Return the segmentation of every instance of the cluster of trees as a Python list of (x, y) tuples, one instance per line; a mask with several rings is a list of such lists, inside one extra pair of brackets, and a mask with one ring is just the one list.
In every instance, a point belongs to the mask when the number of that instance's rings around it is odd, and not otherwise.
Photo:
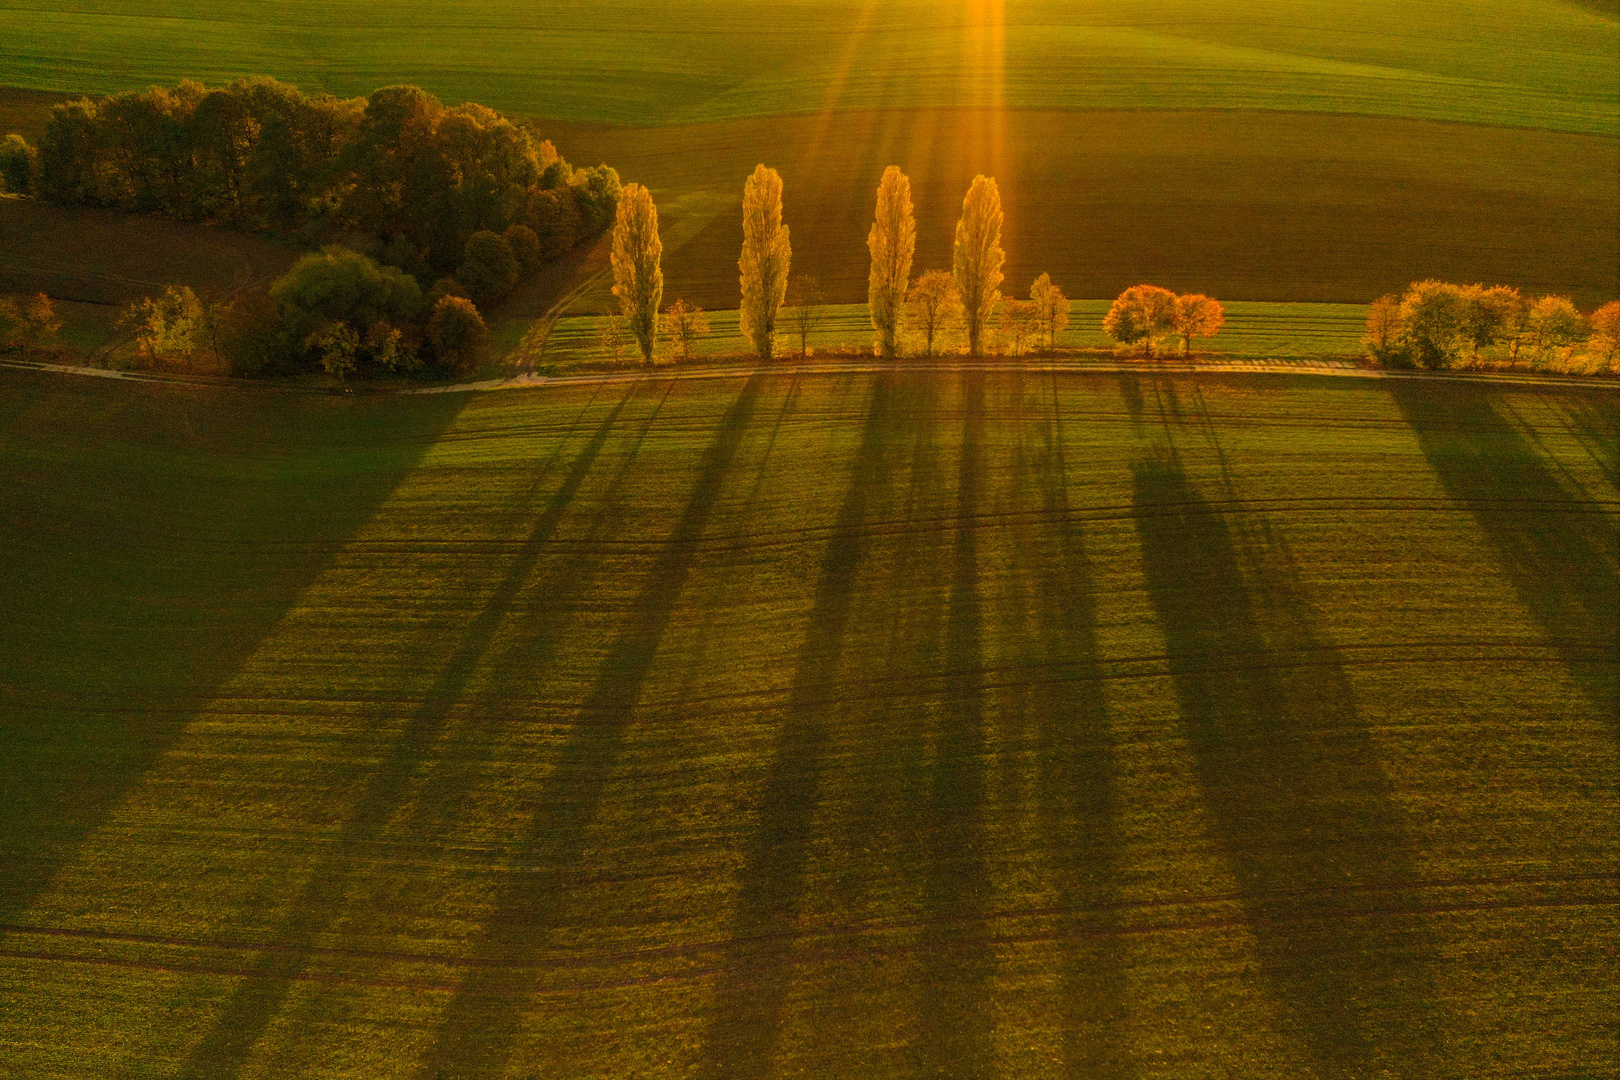
[(14, 134), (0, 144), (0, 185), (62, 204), (98, 206), (291, 233), (313, 246), (324, 238), (341, 240), (302, 260), (269, 290), (206, 305), (188, 288), (171, 288), (131, 306), (124, 318), (142, 356), (172, 362), (210, 355), (223, 368), (244, 373), (287, 372), (319, 366), (332, 374), (462, 366), (488, 336), (479, 308), (501, 302), (526, 274), (601, 233), (615, 217), (622, 187), (611, 167), (576, 169), (529, 129), (474, 103), (449, 108), (416, 86), (392, 86), (355, 101), (308, 94), (269, 78), (210, 88), (194, 83), (61, 104), (54, 109), (38, 149)]
[(1128, 348), (1141, 344), (1145, 356), (1153, 356), (1157, 345), (1166, 340), (1179, 341), (1184, 356), (1189, 355), (1194, 339), (1213, 337), (1224, 326), (1224, 309), (1218, 301), (1201, 294), (1177, 294), (1158, 286), (1144, 284), (1128, 288), (1113, 303), (1103, 321), (1104, 332), (1113, 341)]
[(303, 258), (266, 292), (250, 293), (215, 303), (204, 303), (191, 288), (172, 286), (125, 309), (124, 324), (143, 360), (192, 366), (204, 360), (207, 366), (240, 374), (287, 373), (318, 367), (330, 375), (406, 373), (432, 364), (446, 371), (462, 368), (475, 358), (488, 336), (487, 327), (472, 300), (452, 293), (425, 294), (414, 277), (392, 266), (380, 265), (360, 252), (335, 245)]
[[(956, 231), (952, 270), (930, 270), (911, 279), (917, 229), (909, 180), (898, 167), (889, 166), (879, 183), (874, 221), (867, 240), (871, 261), (868, 298), (876, 355), (893, 359), (909, 349), (933, 357), (959, 334), (969, 355), (984, 355), (993, 331), (999, 331), (1013, 354), (1042, 345), (1051, 348), (1068, 323), (1069, 301), (1045, 273), (1033, 283), (1029, 301), (1003, 297), (1002, 208), (995, 179), (977, 175), (966, 195)], [(783, 221), (783, 183), (777, 171), (760, 164), (745, 183), (743, 195), (743, 244), (739, 259), (740, 327), (756, 353), (766, 360), (776, 355), (784, 304), (787, 326), (803, 354), (821, 317), (819, 288), (812, 277), (790, 275), (792, 250), (789, 227)], [(639, 184), (625, 186), (613, 229), (613, 289), (624, 323), (645, 362), (651, 363), (662, 335), (673, 340), (678, 357), (688, 356), (693, 340), (707, 331), (706, 313), (680, 299), (662, 312), (663, 282), (657, 211), (650, 193)], [(616, 338), (620, 331), (610, 325), (603, 334)]]
[(468, 242), (475, 236), (502, 235), (511, 249), (498, 262), (537, 263), (559, 255), (606, 228), (614, 213), (620, 182), (611, 168), (576, 169), (527, 128), (475, 103), (449, 107), (414, 85), (387, 87), (356, 101), (306, 93), (272, 79), (252, 79), (210, 89), (196, 82), (61, 104), (54, 108), (37, 152), (18, 136), (9, 136), (0, 151), (0, 173), (7, 187), (63, 204), (93, 205), (328, 238), (345, 233), (350, 246), (425, 281), (469, 269), (467, 287), (498, 292), (503, 273), (466, 266)]
[(1402, 296), (1386, 295), (1370, 304), (1364, 342), (1373, 358), (1387, 367), (1439, 370), (1505, 359), (1513, 367), (1526, 358), (1533, 367), (1545, 367), (1560, 359), (1568, 359), (1575, 346), (1587, 340), (1602, 363), (1611, 364), (1620, 350), (1620, 300), (1603, 306), (1586, 319), (1567, 297), (1548, 295), (1532, 300), (1515, 288), (1504, 286), (1460, 285), (1434, 280), (1412, 283)]

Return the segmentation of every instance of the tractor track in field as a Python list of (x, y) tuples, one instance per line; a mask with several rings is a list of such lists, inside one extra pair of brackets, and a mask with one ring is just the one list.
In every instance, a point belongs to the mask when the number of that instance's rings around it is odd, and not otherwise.
[[(1333, 665), (1364, 668), (1425, 664), (1568, 663), (1567, 652), (1587, 653), (1592, 662), (1620, 662), (1611, 640), (1543, 640), (1417, 640), (1391, 643), (1334, 644), (1189, 656), (1173, 654), (1107, 657), (1088, 663), (1085, 671), (1063, 670), (1056, 664), (992, 665), (927, 674), (839, 680), (805, 702), (818, 709), (882, 700), (890, 703), (937, 696), (964, 677), (975, 678), (986, 692), (1013, 692), (1083, 684), (1245, 672), (1294, 670)], [(410, 714), (425, 704), (417, 698), (284, 697), (269, 695), (166, 695), (151, 707), (134, 704), (123, 694), (113, 703), (66, 693), (31, 699), (14, 691), (5, 695), (12, 705), (60, 713), (85, 713), (140, 716), (185, 712), (198, 720), (295, 719), (324, 714), (319, 706), (352, 706), (366, 711), (369, 717)], [(735, 692), (682, 697), (679, 701), (650, 701), (637, 708), (636, 723), (645, 727), (765, 713), (781, 709), (791, 687), (776, 685)], [(591, 710), (575, 699), (481, 695), (458, 712), (465, 720), (504, 721), (525, 727), (587, 728), (596, 723)]]
[[(1267, 891), (1265, 897), (1328, 901), (1281, 917), (1244, 913), (1196, 915), (1197, 909), (1252, 906), (1259, 897), (1242, 892), (1113, 901), (1095, 904), (994, 909), (943, 918), (919, 916), (793, 927), (768, 934), (512, 960), (499, 957), (258, 942), (22, 924), (0, 925), (0, 936), (129, 948), (174, 949), (206, 953), (292, 954), (363, 963), (406, 964), (462, 971), (558, 972), (630, 967), (663, 961), (690, 961), (694, 966), (598, 979), (573, 978), (544, 987), (514, 987), (508, 992), (552, 996), (708, 978), (724, 971), (734, 974), (768, 966), (745, 959), (722, 966), (708, 957), (776, 942), (797, 943), (799, 958), (874, 960), (893, 955), (915, 955), (965, 946), (952, 940), (883, 941), (886, 936), (939, 927), (991, 927), (1035, 920), (1092, 917), (1100, 924), (1057, 930), (1008, 930), (988, 937), (997, 946), (1027, 946), (1090, 938), (1117, 938), (1244, 929), (1262, 925), (1372, 919), (1428, 918), (1509, 911), (1620, 908), (1620, 893), (1589, 893), (1589, 887), (1620, 882), (1611, 872), (1565, 875), (1517, 875), (1395, 882), (1381, 881)], [(438, 979), (348, 973), (330, 970), (301, 970), (268, 976), (241, 966), (0, 946), (0, 957), (12, 960), (122, 968), (167, 973), (447, 992), (462, 988), (458, 976)], [(1426, 903), (1377, 902), (1350, 907), (1332, 902), (1343, 897), (1414, 896), (1455, 890), (1542, 890), (1541, 896), (1464, 899)], [(1182, 917), (1119, 923), (1120, 915), (1186, 911)], [(1564, 886), (1583, 890), (1575, 896), (1545, 895), (1545, 891)]]
[(951, 374), (968, 372), (1042, 374), (1131, 374), (1144, 376), (1227, 375), (1234, 374), (1301, 375), (1431, 382), (1480, 383), (1516, 386), (1620, 390), (1620, 381), (1592, 376), (1567, 376), (1504, 372), (1428, 373), (1363, 368), (1350, 361), (1240, 361), (1156, 362), (1149, 364), (1031, 361), (1022, 362), (856, 361), (817, 364), (780, 361), (765, 365), (641, 369), (548, 376), (528, 375), (427, 387), (367, 387), (317, 388), (233, 379), (133, 372), (86, 366), (0, 358), (0, 367), (66, 375), (145, 383), (338, 396), (415, 396), (451, 393), (477, 393), (557, 387), (723, 379), (746, 379), (757, 375), (790, 376), (922, 372)]

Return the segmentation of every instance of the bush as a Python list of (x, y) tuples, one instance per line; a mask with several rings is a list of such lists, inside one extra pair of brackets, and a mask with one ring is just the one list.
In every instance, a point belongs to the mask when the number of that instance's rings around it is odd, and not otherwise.
[(474, 299), (487, 307), (500, 302), (509, 294), (519, 279), (519, 264), (511, 245), (501, 236), (489, 231), (479, 231), (468, 238), (464, 250), (464, 261), (456, 276), (471, 292)]
[(1418, 365), (1430, 370), (1442, 370), (1454, 364), (1468, 342), (1467, 331), (1470, 312), (1466, 291), (1459, 286), (1434, 280), (1428, 280), (1410, 285), (1401, 302), (1399, 316), (1404, 346)]
[(427, 328), (427, 336), (441, 362), (452, 368), (465, 368), (471, 364), (488, 340), (488, 329), (473, 302), (461, 297), (443, 296), (435, 304)]
[(51, 300), (43, 293), (28, 296), (0, 297), (0, 348), (11, 349), (47, 344), (61, 325)]
[(183, 362), (206, 344), (206, 312), (194, 291), (184, 286), (168, 286), (159, 295), (134, 302), (124, 312), (120, 325), (133, 334), (138, 352), (142, 359), (166, 362)]
[(0, 144), (0, 193), (31, 194), (35, 193), (38, 168), (38, 152), (19, 135), (10, 134)]
[(415, 279), (396, 268), (380, 266), (360, 253), (332, 245), (319, 254), (306, 256), (271, 287), (270, 293), (280, 307), (283, 320), (294, 339), (302, 341), (332, 322), (346, 323), (359, 334), (383, 319), (395, 325), (415, 323), (420, 317), (424, 300)]
[(524, 224), (513, 224), (502, 234), (502, 238), (506, 241), (523, 272), (532, 273), (538, 270), (542, 263), (542, 254), (539, 238), (533, 229)]

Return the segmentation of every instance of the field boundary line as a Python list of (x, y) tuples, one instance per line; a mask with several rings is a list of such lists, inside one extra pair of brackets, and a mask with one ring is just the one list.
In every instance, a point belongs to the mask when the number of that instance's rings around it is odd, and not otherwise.
[(71, 364), (0, 358), (0, 368), (148, 383), (337, 396), (415, 396), (454, 393), (477, 393), (557, 387), (716, 379), (746, 379), (760, 374), (793, 377), (849, 374), (876, 374), (899, 371), (942, 373), (1015, 372), (1030, 374), (1077, 374), (1194, 375), (1256, 374), (1489, 384), (1496, 385), (1620, 390), (1620, 381), (1589, 376), (1565, 376), (1491, 372), (1429, 373), (1361, 368), (1333, 362), (1300, 363), (1259, 361), (1215, 363), (1151, 364), (1112, 363), (873, 361), (815, 364), (782, 361), (752, 366), (661, 368), (551, 376), (525, 375), (438, 386), (405, 388), (353, 386), (322, 388), (214, 377), (128, 371)]

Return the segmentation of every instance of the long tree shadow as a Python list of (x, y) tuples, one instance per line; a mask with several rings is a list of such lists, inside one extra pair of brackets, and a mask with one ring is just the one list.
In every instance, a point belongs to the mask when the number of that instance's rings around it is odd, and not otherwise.
[[(589, 836), (659, 646), (698, 553), (698, 548), (752, 418), (766, 375), (757, 373), (743, 385), (702, 457), (686, 506), (624, 617), (624, 626), (600, 667), (592, 690), (580, 706), (580, 719), (562, 747), (538, 797), (522, 865), (510, 868), (480, 937), (477, 953), (516, 962), (542, 948), (567, 907), (559, 876), (577, 868), (589, 843)], [(500, 1075), (520, 1038), (526, 987), (516, 981), (524, 977), (516, 967), (483, 967), (468, 976), (446, 1009), (434, 1041), (418, 1072), (427, 1077), (483, 1077)]]
[(1108, 933), (1107, 914), (1117, 900), (1119, 833), (1119, 796), (1115, 786), (1115, 750), (1107, 708), (1101, 693), (1095, 586), (1081, 526), (1072, 520), (1068, 490), (1070, 479), (1058, 376), (1051, 375), (1050, 414), (1039, 430), (1041, 444), (1031, 461), (1048, 530), (1036, 550), (1037, 622), (1045, 666), (1055, 679), (1052, 688), (1035, 696), (1041, 717), (1036, 739), (1038, 815), (1050, 849), (1060, 916), (1064, 1067), (1068, 1076), (1089, 1078), (1130, 1075), (1124, 1035), (1126, 981), (1119, 936)]
[(857, 576), (870, 541), (863, 531), (869, 504), (884, 483), (884, 458), (894, 422), (896, 377), (885, 372), (875, 382), (861, 441), (843, 497), (817, 570), (813, 605), (797, 659), (780, 727), (765, 774), (756, 830), (748, 843), (720, 986), (704, 1045), (703, 1075), (729, 1080), (767, 1074), (783, 1019), (791, 977), (792, 939), (783, 929), (791, 922), (800, 901), (813, 838), (812, 827), (818, 801), (822, 760), (830, 735), (826, 687), (835, 683), (843, 666)]
[[(334, 556), (392, 494), (454, 420), (463, 405), (446, 394), (400, 403), (328, 401), (97, 383), (53, 386), (66, 403), (54, 406), (50, 432), (27, 432), (23, 423), (0, 435), (0, 611), (0, 830), (0, 925), (17, 920), (124, 796), (160, 759), (195, 715), (245, 664), (300, 596), (332, 565)], [(8, 439), (51, 439), (44, 459), (7, 446)], [(360, 439), (372, 443), (362, 455), (349, 452)], [(130, 445), (108, 444), (110, 429)]]
[(469, 624), (431, 690), (390, 745), (388, 755), (371, 774), (336, 842), (311, 870), (275, 939), (275, 946), (262, 953), (254, 973), (241, 981), (215, 1017), (210, 1029), (194, 1049), (180, 1075), (201, 1080), (239, 1075), (270, 1022), (278, 1015), (294, 978), (300, 973), (309, 955), (303, 948), (329, 926), (342, 907), (350, 883), (347, 868), (365, 846), (375, 841), (406, 795), (411, 776), (438, 737), (552, 535), (607, 442), (628, 399), (625, 394), (600, 423), (538, 515), (527, 537), (477, 617)]
[(1367, 902), (1356, 886), (1393, 886), (1415, 879), (1411, 845), (1343, 668), (1317, 635), (1291, 559), (1263, 524), (1234, 526), (1189, 482), (1177, 453), (1163, 448), (1134, 462), (1135, 506), (1147, 589), (1166, 640), (1176, 696), (1213, 834), (1235, 874), (1265, 980), (1311, 1051), (1320, 1076), (1358, 1077), (1390, 1069), (1428, 1076), (1438, 1064), (1431, 967), (1432, 946), (1415, 924), (1357, 910)]
[(962, 421), (957, 482), (956, 526), (952, 552), (945, 629), (944, 670), (933, 759), (924, 771), (930, 779), (926, 805), (919, 807), (919, 840), (927, 855), (922, 869), (924, 920), (921, 1026), (918, 1051), (925, 1075), (985, 1076), (993, 1069), (992, 1022), (988, 989), (994, 962), (979, 915), (987, 889), (982, 839), (987, 780), (986, 692), (984, 685), (984, 612), (980, 592), (979, 523), (985, 478), (985, 373), (968, 371), (961, 376)]
[[(1469, 506), (1479, 527), (1496, 552), (1501, 567), (1530, 613), (1539, 621), (1585, 693), (1612, 723), (1620, 719), (1620, 566), (1620, 530), (1614, 510), (1593, 506), (1565, 487), (1543, 457), (1498, 407), (1499, 390), (1480, 386), (1395, 383), (1390, 392), (1413, 429), (1426, 458), (1449, 495)], [(1577, 422), (1600, 441), (1620, 428), (1612, 411), (1588, 403)]]

